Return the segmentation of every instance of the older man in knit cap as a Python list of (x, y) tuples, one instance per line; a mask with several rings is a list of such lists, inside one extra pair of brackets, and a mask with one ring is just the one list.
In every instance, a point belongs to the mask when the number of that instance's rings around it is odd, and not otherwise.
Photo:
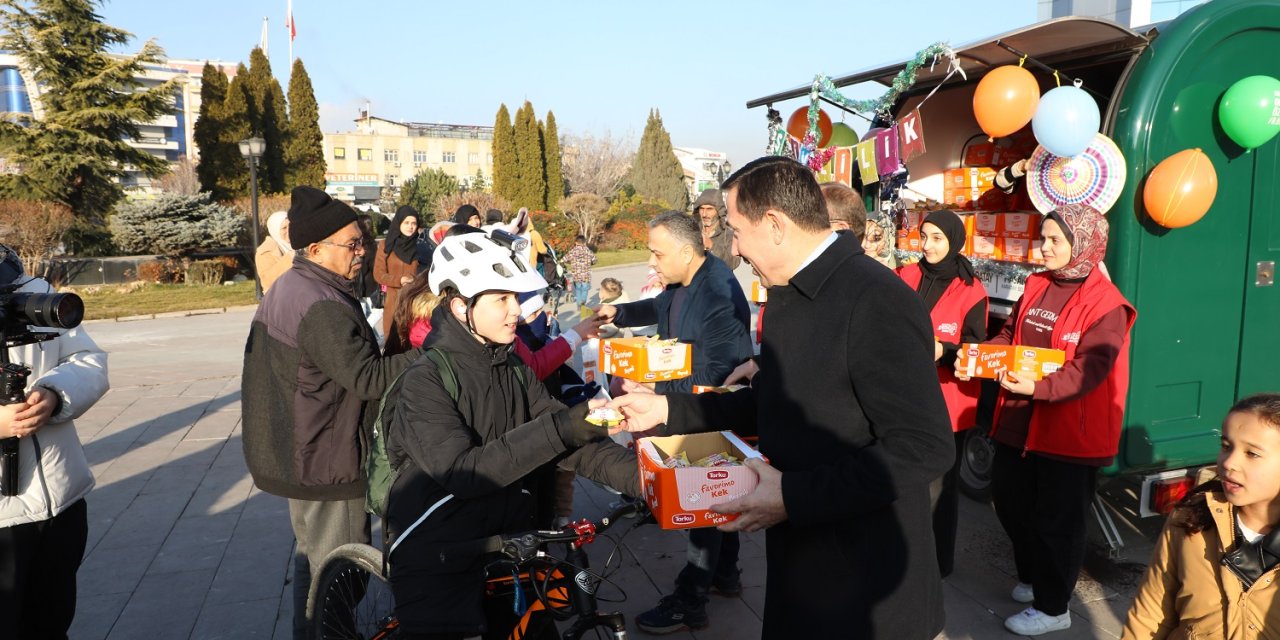
[(291, 244), (297, 251), (291, 266), (265, 296), (254, 317), (246, 346), (242, 383), (243, 447), (248, 469), (260, 490), (287, 498), (297, 546), (294, 568), (294, 638), (307, 638), (306, 602), (312, 578), (329, 552), (345, 543), (370, 542), (370, 520), (364, 509), (366, 485), (360, 445), (362, 421), (371, 423), (376, 404), (387, 386), (421, 353), (417, 350), (384, 358), (356, 297), (352, 279), (359, 273), (365, 251), (355, 211), (316, 188), (295, 187), (288, 215)]

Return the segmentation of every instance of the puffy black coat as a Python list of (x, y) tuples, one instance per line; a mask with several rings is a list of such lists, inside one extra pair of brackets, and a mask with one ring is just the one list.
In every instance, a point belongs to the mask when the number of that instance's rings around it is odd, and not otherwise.
[[(604, 431), (585, 422), (586, 404), (570, 409), (555, 401), (508, 346), (481, 345), (443, 304), (432, 317), (433, 329), (424, 348), (437, 348), (449, 354), (460, 391), (457, 402), (448, 394), (434, 360), (421, 356), (407, 371), (388, 402), (388, 458), (393, 467), (402, 470), (391, 490), (386, 528), (392, 542), (390, 577), (399, 619), (406, 631), (480, 633), (484, 622), (482, 607), (484, 559), (459, 549), (459, 544), (498, 534), (519, 532), (546, 525), (535, 518), (540, 503), (552, 500), (542, 476), (554, 468), (552, 461), (631, 495), (639, 494), (638, 470), (634, 454), (605, 437)], [(527, 389), (522, 386), (515, 370), (522, 367)]]

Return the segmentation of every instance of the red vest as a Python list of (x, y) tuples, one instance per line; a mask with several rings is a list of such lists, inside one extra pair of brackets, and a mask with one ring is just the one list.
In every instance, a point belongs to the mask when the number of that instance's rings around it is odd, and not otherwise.
[[(967, 284), (960, 278), (955, 278), (941, 296), (930, 313), (934, 334), (939, 341), (960, 344), (965, 317), (974, 306), (981, 302), (986, 313), (987, 294), (981, 281), (975, 278), (971, 284)], [(963, 431), (975, 425), (977, 417), (977, 408), (980, 391), (980, 382), (975, 379), (963, 382), (954, 377), (954, 366), (937, 366), (938, 376), (954, 432)], [(913, 290), (917, 289), (922, 278), (922, 271), (918, 263), (898, 269), (898, 274)]]
[[(1034, 402), (1024, 450), (1084, 458), (1106, 458), (1117, 454), (1129, 379), (1129, 333), (1136, 318), (1136, 311), (1100, 269), (1095, 269), (1071, 298), (1059, 315), (1051, 336), (1052, 347), (1065, 351), (1067, 364), (1073, 358), (1082, 334), (1103, 317), (1117, 308), (1124, 308), (1127, 313), (1127, 328), (1121, 349), (1107, 379), (1080, 398), (1058, 402)], [(1020, 344), (1026, 310), (1041, 298), (1050, 285), (1051, 276), (1038, 272), (1028, 278), (1022, 298), (1021, 313), (1009, 321), (1014, 322), (1013, 344)], [(992, 434), (998, 428), (1000, 412), (1008, 393), (1002, 389), (998, 398)]]

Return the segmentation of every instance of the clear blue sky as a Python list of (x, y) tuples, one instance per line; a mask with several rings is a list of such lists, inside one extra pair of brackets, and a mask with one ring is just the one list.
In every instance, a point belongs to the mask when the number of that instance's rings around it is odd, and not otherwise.
[[(746, 100), (809, 82), (816, 73), (836, 75), (883, 63), (904, 60), (936, 40), (959, 45), (1036, 21), (1036, 0), (902, 0), (896, 3), (730, 0), (621, 2), (476, 2), (295, 0), (293, 11), (299, 29), (293, 52), (304, 61), (313, 81), (325, 131), (349, 130), (358, 106), (370, 100), (374, 114), (389, 119), (491, 125), (500, 102), (513, 111), (527, 98), (542, 117), (553, 109), (561, 132), (629, 134), (638, 141), (649, 107), (659, 107), (674, 144), (726, 151), (736, 166), (759, 155), (767, 138), (764, 109), (745, 109)], [(108, 23), (130, 31), (139, 39), (124, 50), (135, 51), (142, 40), (155, 39), (171, 57), (247, 61), (249, 50), (258, 43), (263, 15), (270, 17), (270, 58), (282, 86), (288, 83), (288, 43), (285, 30), (286, 0), (230, 0), (163, 3), (152, 0), (108, 0), (98, 10)], [(869, 98), (883, 90), (867, 85), (849, 94)], [(787, 114), (802, 104), (799, 100), (777, 106)], [(848, 117), (859, 132), (866, 126)]]

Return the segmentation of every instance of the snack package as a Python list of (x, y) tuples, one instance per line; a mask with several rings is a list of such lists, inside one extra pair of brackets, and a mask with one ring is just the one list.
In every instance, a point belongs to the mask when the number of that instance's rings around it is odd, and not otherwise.
[(582, 361), (582, 378), (585, 383), (598, 382), (602, 387), (607, 385), (603, 377), (600, 373), (599, 363), (600, 341), (597, 337), (582, 342), (580, 349)]
[(711, 506), (731, 501), (748, 494), (756, 488), (759, 476), (742, 462), (749, 458), (762, 456), (729, 430), (677, 436), (643, 438), (637, 441), (637, 453), (642, 493), (662, 529), (681, 529), (716, 526), (735, 519), (736, 514), (719, 514), (709, 510)]
[(692, 346), (672, 339), (661, 339), (655, 336), (651, 338), (642, 337), (609, 339), (602, 341), (600, 353), (601, 370), (605, 373), (640, 382), (668, 381), (691, 376), (692, 356)]
[(693, 385), (691, 392), (694, 394), (709, 393), (731, 393), (747, 387), (746, 385), (736, 384), (735, 385), (723, 386), (715, 386)]
[(624, 419), (623, 414), (616, 409), (605, 407), (600, 407), (590, 411), (587, 415), (585, 419), (588, 423), (607, 428), (611, 428), (621, 423)]
[(1065, 362), (1065, 351), (1014, 345), (991, 345), (968, 343), (961, 346), (957, 361), (958, 365), (957, 369), (972, 378), (996, 379), (1004, 372), (1013, 371), (1018, 378), (1037, 381), (1061, 368)]

